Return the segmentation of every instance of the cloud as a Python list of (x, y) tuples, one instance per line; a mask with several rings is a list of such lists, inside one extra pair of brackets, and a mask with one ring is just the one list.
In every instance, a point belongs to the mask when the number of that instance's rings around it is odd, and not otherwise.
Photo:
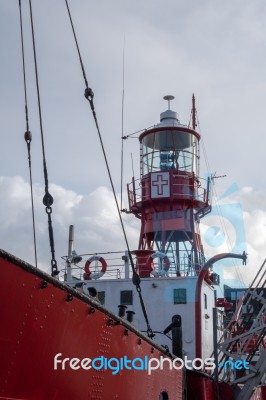
[(224, 276), (227, 279), (237, 280), (239, 284), (248, 285), (252, 282), (259, 268), (266, 257), (266, 237), (265, 233), (266, 225), (266, 212), (265, 208), (266, 192), (264, 191), (255, 190), (251, 187), (244, 187), (226, 197), (213, 199), (213, 212), (205, 217), (202, 221), (201, 228), (203, 244), (205, 249), (205, 254), (210, 257), (217, 253), (228, 252), (232, 252), (240, 254), (244, 251), (248, 252), (247, 266), (241, 266), (241, 261), (237, 262), (233, 260), (221, 261), (219, 270)]
[[(79, 254), (112, 251), (125, 251), (126, 247), (115, 206), (112, 193), (106, 187), (99, 187), (88, 195), (81, 195), (51, 183), (49, 190), (54, 198), (54, 202), (52, 216), (55, 242), (56, 256), (59, 266), (62, 267), (60, 257), (67, 254), (68, 238), (68, 228), (72, 223), (75, 227), (75, 247)], [(0, 237), (1, 247), (6, 250), (30, 263), (34, 263), (33, 232), (32, 234), (30, 188), (22, 177), (0, 177), (0, 199), (1, 207), (0, 211), (1, 229)], [(34, 196), (38, 261), (40, 268), (50, 271), (50, 254), (47, 224), (47, 216), (42, 202), (43, 194), (43, 187), (35, 183), (33, 188)], [(136, 248), (138, 241), (138, 230), (135, 222), (132, 227), (128, 227), (128, 223), (133, 217), (126, 216), (125, 223), (131, 248)]]

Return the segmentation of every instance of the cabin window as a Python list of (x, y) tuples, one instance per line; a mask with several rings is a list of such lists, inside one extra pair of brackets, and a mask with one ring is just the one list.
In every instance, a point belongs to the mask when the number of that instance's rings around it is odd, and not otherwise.
[(186, 289), (184, 288), (179, 288), (177, 289), (173, 289), (173, 298), (174, 304), (186, 304), (187, 302), (187, 296)]
[(120, 304), (123, 305), (132, 305), (133, 303), (133, 292), (130, 290), (125, 290), (120, 292)]
[(207, 309), (207, 296), (204, 292), (204, 308)]
[(239, 290), (241, 291), (231, 291), (230, 296), (231, 296), (231, 300), (237, 300), (246, 292)]
[(105, 303), (105, 291), (99, 291), (97, 295), (98, 297), (98, 299), (103, 306)]

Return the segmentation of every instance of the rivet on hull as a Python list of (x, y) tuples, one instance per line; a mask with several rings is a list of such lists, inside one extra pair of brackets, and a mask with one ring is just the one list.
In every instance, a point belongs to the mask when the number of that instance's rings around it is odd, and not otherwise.
[(72, 301), (73, 299), (73, 295), (69, 293), (68, 294), (66, 300), (68, 302)]
[(43, 289), (47, 288), (48, 284), (45, 280), (43, 281), (42, 282), (40, 288)]
[(114, 321), (113, 319), (109, 319), (107, 322), (107, 326), (115, 326), (120, 324), (120, 322), (118, 321)]

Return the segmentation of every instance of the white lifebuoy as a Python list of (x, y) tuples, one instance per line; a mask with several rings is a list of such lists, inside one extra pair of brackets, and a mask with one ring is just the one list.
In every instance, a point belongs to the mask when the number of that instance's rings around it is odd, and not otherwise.
[[(84, 280), (87, 280), (98, 279), (103, 276), (107, 269), (107, 263), (103, 257), (99, 256), (92, 256), (86, 261), (85, 266), (84, 268), (85, 272), (83, 275)], [(96, 272), (92, 273), (90, 270), (90, 266), (93, 261), (98, 261), (100, 262), (102, 267), (100, 272)]]
[[(147, 269), (150, 271), (153, 276), (165, 276), (167, 273), (170, 267), (170, 261), (167, 255), (164, 253), (157, 251), (148, 258), (146, 265)], [(163, 268), (159, 271), (155, 271), (152, 266), (153, 261), (155, 258), (159, 258), (163, 260), (164, 262), (164, 268)]]

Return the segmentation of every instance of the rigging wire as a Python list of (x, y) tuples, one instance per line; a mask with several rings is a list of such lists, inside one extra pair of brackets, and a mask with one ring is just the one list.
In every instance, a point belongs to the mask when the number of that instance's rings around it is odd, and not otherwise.
[(151, 126), (150, 126), (146, 128), (139, 130), (125, 136), (123, 136), (123, 139), (127, 139), (132, 137), (134, 138), (138, 138), (138, 136), (134, 137), (132, 136), (135, 134), (146, 131), (150, 129), (156, 127), (153, 125)]
[(88, 100), (95, 124), (102, 150), (111, 186), (113, 195), (119, 218), (129, 258), (133, 276), (132, 277), (132, 281), (136, 288), (137, 292), (138, 292), (142, 310), (146, 322), (147, 328), (147, 334), (149, 338), (155, 336), (150, 326), (150, 325), (146, 309), (142, 295), (141, 290), (140, 284), (141, 280), (135, 269), (133, 260), (132, 255), (129, 248), (129, 245), (124, 225), (120, 211), (118, 201), (116, 195), (112, 178), (105, 150), (97, 117), (93, 100), (94, 94), (91, 88), (89, 87), (83, 63), (81, 55), (79, 48), (74, 26), (69, 7), (68, 0), (65, 0), (66, 5), (74, 37), (82, 71), (85, 84), (85, 88), (84, 97)]
[(50, 246), (51, 254), (52, 258), (51, 259), (51, 272), (52, 276), (57, 276), (59, 273), (55, 256), (54, 236), (53, 232), (52, 219), (51, 214), (52, 216), (52, 210), (53, 198), (49, 191), (49, 185), (47, 168), (46, 161), (44, 141), (44, 134), (42, 120), (41, 103), (40, 96), (39, 83), (37, 61), (36, 48), (35, 41), (34, 26), (33, 19), (32, 4), (31, 0), (29, 0), (31, 26), (32, 40), (34, 59), (35, 74), (37, 95), (38, 102), (39, 120), (40, 127), (42, 148), (43, 162), (43, 168), (45, 187), (45, 193), (43, 199), (43, 204), (45, 205), (48, 218), (48, 230)]
[(31, 202), (32, 223), (33, 227), (34, 250), (35, 264), (36, 268), (38, 267), (37, 256), (36, 238), (35, 217), (34, 205), (33, 186), (32, 178), (31, 155), (31, 147), (32, 135), (29, 128), (28, 104), (27, 97), (26, 69), (25, 64), (24, 40), (23, 29), (23, 24), (22, 11), (21, 0), (19, 0), (20, 27), (21, 39), (22, 60), (23, 68), (24, 95), (25, 101), (25, 110), (26, 130), (24, 136), (27, 145), (28, 157), (29, 168), (30, 180)]

